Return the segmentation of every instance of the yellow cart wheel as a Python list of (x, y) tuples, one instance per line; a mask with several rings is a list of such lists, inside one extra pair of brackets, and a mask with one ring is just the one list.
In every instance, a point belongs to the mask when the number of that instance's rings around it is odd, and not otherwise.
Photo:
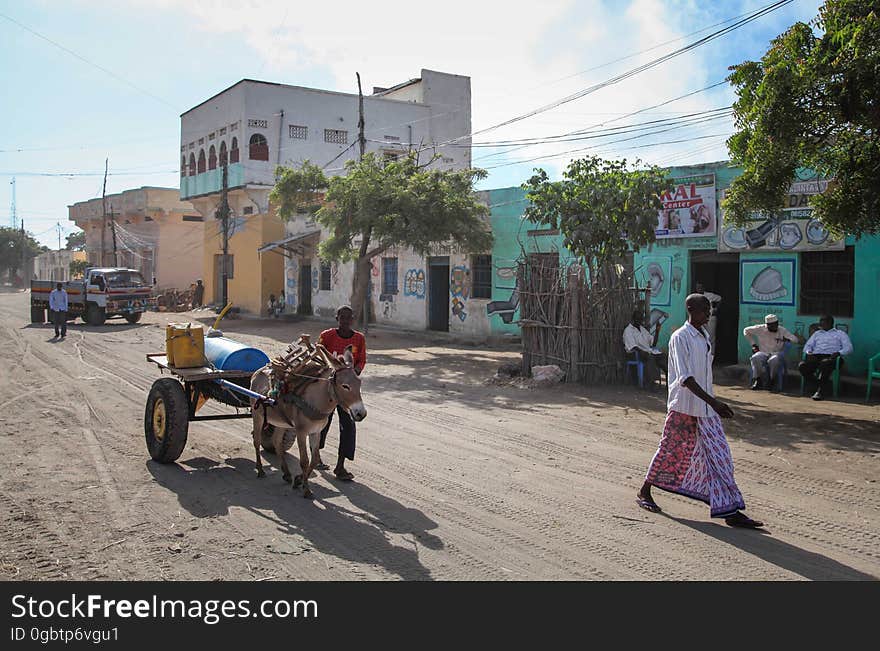
[(172, 378), (162, 378), (154, 382), (149, 393), (145, 410), (144, 422), (146, 445), (153, 460), (162, 463), (170, 463), (176, 461), (185, 449), (188, 432), (188, 401), (181, 383)]

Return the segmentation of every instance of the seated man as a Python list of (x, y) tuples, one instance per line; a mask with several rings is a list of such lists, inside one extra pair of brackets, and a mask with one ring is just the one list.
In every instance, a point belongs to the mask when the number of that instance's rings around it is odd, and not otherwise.
[(815, 400), (820, 400), (829, 393), (831, 378), (835, 368), (837, 358), (850, 354), (854, 349), (848, 336), (845, 332), (833, 328), (834, 320), (831, 315), (823, 315), (819, 321), (819, 328), (810, 337), (804, 347), (806, 359), (799, 364), (799, 371), (805, 380), (813, 378), (818, 368), (819, 378), (817, 390), (811, 397)]
[(656, 327), (653, 337), (647, 329), (642, 325), (643, 315), (639, 310), (633, 312), (630, 323), (623, 332), (623, 343), (627, 354), (635, 353), (636, 357), (645, 364), (645, 380), (652, 386), (655, 381), (659, 379), (661, 369), (666, 374), (667, 368), (667, 362), (666, 355), (656, 348), (660, 330), (659, 321)]
[(778, 316), (769, 313), (764, 319), (764, 325), (755, 325), (744, 328), (743, 334), (746, 339), (752, 342), (752, 348), (753, 354), (750, 359), (754, 379), (751, 388), (757, 390), (763, 387), (775, 391), (773, 380), (776, 376), (779, 366), (784, 363), (783, 354), (784, 341), (798, 342), (798, 338), (779, 324)]

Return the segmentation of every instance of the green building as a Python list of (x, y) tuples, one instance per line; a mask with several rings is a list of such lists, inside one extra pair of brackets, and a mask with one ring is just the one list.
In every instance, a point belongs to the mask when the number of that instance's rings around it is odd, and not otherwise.
[[(733, 179), (742, 171), (724, 161), (670, 169), (670, 191), (663, 196), (664, 209), (658, 217), (657, 241), (633, 255), (633, 268), (640, 285), (652, 286), (651, 320), (664, 319), (659, 343), (665, 346), (670, 334), (686, 320), (684, 299), (701, 282), (705, 290), (722, 296), (716, 326), (716, 361), (722, 364), (747, 362), (752, 350), (742, 335), (743, 327), (762, 322), (765, 314), (775, 313), (786, 328), (807, 338), (822, 312), (833, 314), (836, 326), (849, 332), (855, 351), (846, 358), (844, 373), (864, 375), (868, 358), (880, 351), (880, 237), (847, 238), (835, 241), (810, 214), (809, 196), (823, 191), (826, 183), (805, 172), (793, 181), (782, 217), (775, 220), (756, 216), (753, 227), (741, 229), (724, 223), (720, 202)], [(572, 260), (558, 233), (524, 220), (525, 191), (517, 187), (486, 191), (495, 241), (493, 248), (493, 299), (489, 309), (492, 334), (516, 333), (515, 263), (525, 255), (557, 255), (561, 266)], [(790, 350), (789, 368), (793, 368), (801, 352), (798, 346)]]

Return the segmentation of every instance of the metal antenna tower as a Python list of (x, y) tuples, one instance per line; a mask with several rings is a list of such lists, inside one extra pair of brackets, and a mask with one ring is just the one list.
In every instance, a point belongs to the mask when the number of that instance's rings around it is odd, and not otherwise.
[(18, 228), (18, 223), (16, 209), (16, 180), (14, 176), (10, 183), (12, 187), (11, 215), (11, 226), (14, 230)]

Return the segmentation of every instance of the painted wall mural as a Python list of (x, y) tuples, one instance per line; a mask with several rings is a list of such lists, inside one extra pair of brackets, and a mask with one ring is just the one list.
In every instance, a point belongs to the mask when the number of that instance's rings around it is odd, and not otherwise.
[(286, 284), (287, 290), (285, 293), (285, 302), (287, 307), (292, 310), (296, 309), (298, 300), (297, 283), (298, 275), (299, 271), (298, 266), (295, 261), (290, 261), (287, 266), (286, 271)]
[(513, 322), (516, 310), (518, 309), (519, 298), (518, 283), (516, 277), (516, 266), (515, 261), (509, 261), (508, 263), (497, 267), (495, 273), (496, 279), (495, 284), (495, 288), (502, 291), (510, 291), (509, 299), (505, 300), (492, 301), (488, 303), (486, 307), (488, 316), (498, 315), (504, 324), (509, 324)]
[(312, 286), (313, 292), (317, 293), (319, 290), (319, 270), (316, 268), (312, 268)]
[(452, 296), (461, 298), (465, 302), (469, 296), (469, 281), (470, 271), (466, 266), (458, 265), (451, 268), (450, 291)]
[(424, 269), (410, 269), (406, 271), (403, 284), (404, 292), (404, 296), (424, 300), (426, 285), (425, 278), (426, 278)]
[[(636, 271), (640, 286), (649, 286), (651, 290), (651, 296), (650, 305), (667, 306), (671, 305), (672, 288), (674, 279), (672, 269), (672, 256), (643, 256), (642, 261), (642, 267)], [(679, 289), (681, 282), (681, 276), (679, 276)]]
[[(718, 252), (735, 252), (748, 250), (767, 251), (789, 251), (844, 250), (845, 240), (832, 238), (820, 221), (812, 217), (812, 209), (809, 204), (810, 198), (827, 190), (828, 181), (815, 180), (797, 181), (790, 186), (785, 208), (775, 215), (755, 214), (751, 215), (752, 227), (739, 227), (724, 223), (724, 214), (722, 210), (722, 225), (718, 245)], [(726, 195), (726, 190), (722, 195), (722, 203)]]
[(460, 299), (458, 296), (452, 298), (452, 313), (456, 316), (463, 322), (466, 320), (467, 316), (465, 309), (465, 302)]
[(742, 304), (779, 305), (793, 306), (795, 298), (795, 281), (796, 261), (792, 259), (742, 259), (740, 276)]

